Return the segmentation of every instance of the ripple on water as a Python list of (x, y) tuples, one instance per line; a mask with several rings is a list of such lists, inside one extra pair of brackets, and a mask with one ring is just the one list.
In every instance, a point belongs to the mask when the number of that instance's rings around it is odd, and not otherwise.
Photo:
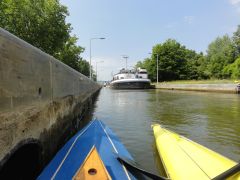
[(143, 91), (126, 91), (111, 90), (107, 88), (102, 89), (95, 108), (94, 115), (105, 122), (111, 128), (112, 128), (133, 156), (141, 165), (147, 169), (151, 169), (158, 173), (156, 158), (156, 149), (154, 149), (154, 141), (151, 126), (154, 123), (159, 123), (169, 129), (178, 133), (228, 157), (235, 160), (240, 160), (240, 96), (233, 94), (203, 93), (194, 92), (172, 91), (147, 90)]

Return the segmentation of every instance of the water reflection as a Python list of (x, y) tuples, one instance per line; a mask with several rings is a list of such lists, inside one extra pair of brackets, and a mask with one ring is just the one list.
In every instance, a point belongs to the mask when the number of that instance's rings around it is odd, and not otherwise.
[(202, 93), (194, 92), (172, 91), (148, 90), (130, 90), (112, 90), (104, 87), (101, 92), (94, 111), (94, 115), (103, 121), (115, 131), (135, 159), (143, 166), (156, 172), (159, 172), (156, 161), (153, 136), (151, 126), (154, 123), (159, 123), (168, 128), (208, 147), (235, 160), (240, 159), (240, 96), (233, 94)]
[[(203, 93), (190, 92), (170, 91), (156, 91), (158, 99), (151, 98), (151, 104), (157, 103), (148, 110), (154, 114), (154, 109), (155, 109), (155, 114), (153, 118), (158, 118), (158, 122), (177, 132), (190, 138), (218, 152), (236, 160), (240, 159), (240, 141), (239, 137), (240, 133), (240, 96), (233, 94), (225, 94)], [(155, 107), (161, 107), (161, 108), (153, 108)], [(156, 95), (152, 96), (156, 98)]]

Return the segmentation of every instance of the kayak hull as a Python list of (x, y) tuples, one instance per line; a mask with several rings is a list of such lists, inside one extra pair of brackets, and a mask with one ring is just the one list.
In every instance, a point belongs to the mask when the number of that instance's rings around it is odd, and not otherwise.
[(83, 163), (85, 159), (88, 155), (92, 148), (95, 147), (100, 156), (103, 163), (112, 179), (136, 179), (117, 159), (116, 154), (134, 160), (115, 134), (102, 122), (98, 120), (92, 120), (86, 127), (80, 131), (66, 143), (60, 151), (56, 155), (51, 162), (47, 165), (43, 171), (39, 176), (38, 179), (72, 179)]
[[(153, 126), (153, 130), (157, 148), (166, 172), (172, 180), (191, 179), (195, 179), (195, 180), (199, 179), (203, 180), (211, 179), (215, 177), (236, 165), (237, 163), (209, 149), (186, 138), (161, 127), (161, 126), (157, 124)], [(240, 179), (239, 173), (233, 177), (228, 179)]]

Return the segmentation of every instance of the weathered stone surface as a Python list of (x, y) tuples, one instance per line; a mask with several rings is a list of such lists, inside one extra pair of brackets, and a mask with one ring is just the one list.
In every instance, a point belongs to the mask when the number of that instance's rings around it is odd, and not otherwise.
[(176, 84), (160, 83), (154, 87), (156, 87), (156, 89), (162, 89), (175, 90), (198, 91), (215, 92), (235, 93), (236, 93), (236, 90), (237, 84)]
[(37, 141), (41, 147), (41, 158), (45, 163), (67, 139), (79, 129), (79, 120), (91, 105), (95, 95), (101, 87), (83, 75), (72, 69), (66, 65), (20, 39), (0, 28), (0, 148), (0, 169), (11, 155), (24, 144), (28, 143), (28, 139)]

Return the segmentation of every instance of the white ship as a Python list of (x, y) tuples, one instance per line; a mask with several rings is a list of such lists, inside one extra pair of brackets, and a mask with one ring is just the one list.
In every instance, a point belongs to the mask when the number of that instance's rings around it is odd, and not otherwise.
[(110, 84), (110, 87), (114, 89), (149, 89), (151, 81), (148, 78), (147, 70), (139, 68), (135, 70), (129, 70), (123, 69), (118, 73), (113, 76), (113, 79)]

